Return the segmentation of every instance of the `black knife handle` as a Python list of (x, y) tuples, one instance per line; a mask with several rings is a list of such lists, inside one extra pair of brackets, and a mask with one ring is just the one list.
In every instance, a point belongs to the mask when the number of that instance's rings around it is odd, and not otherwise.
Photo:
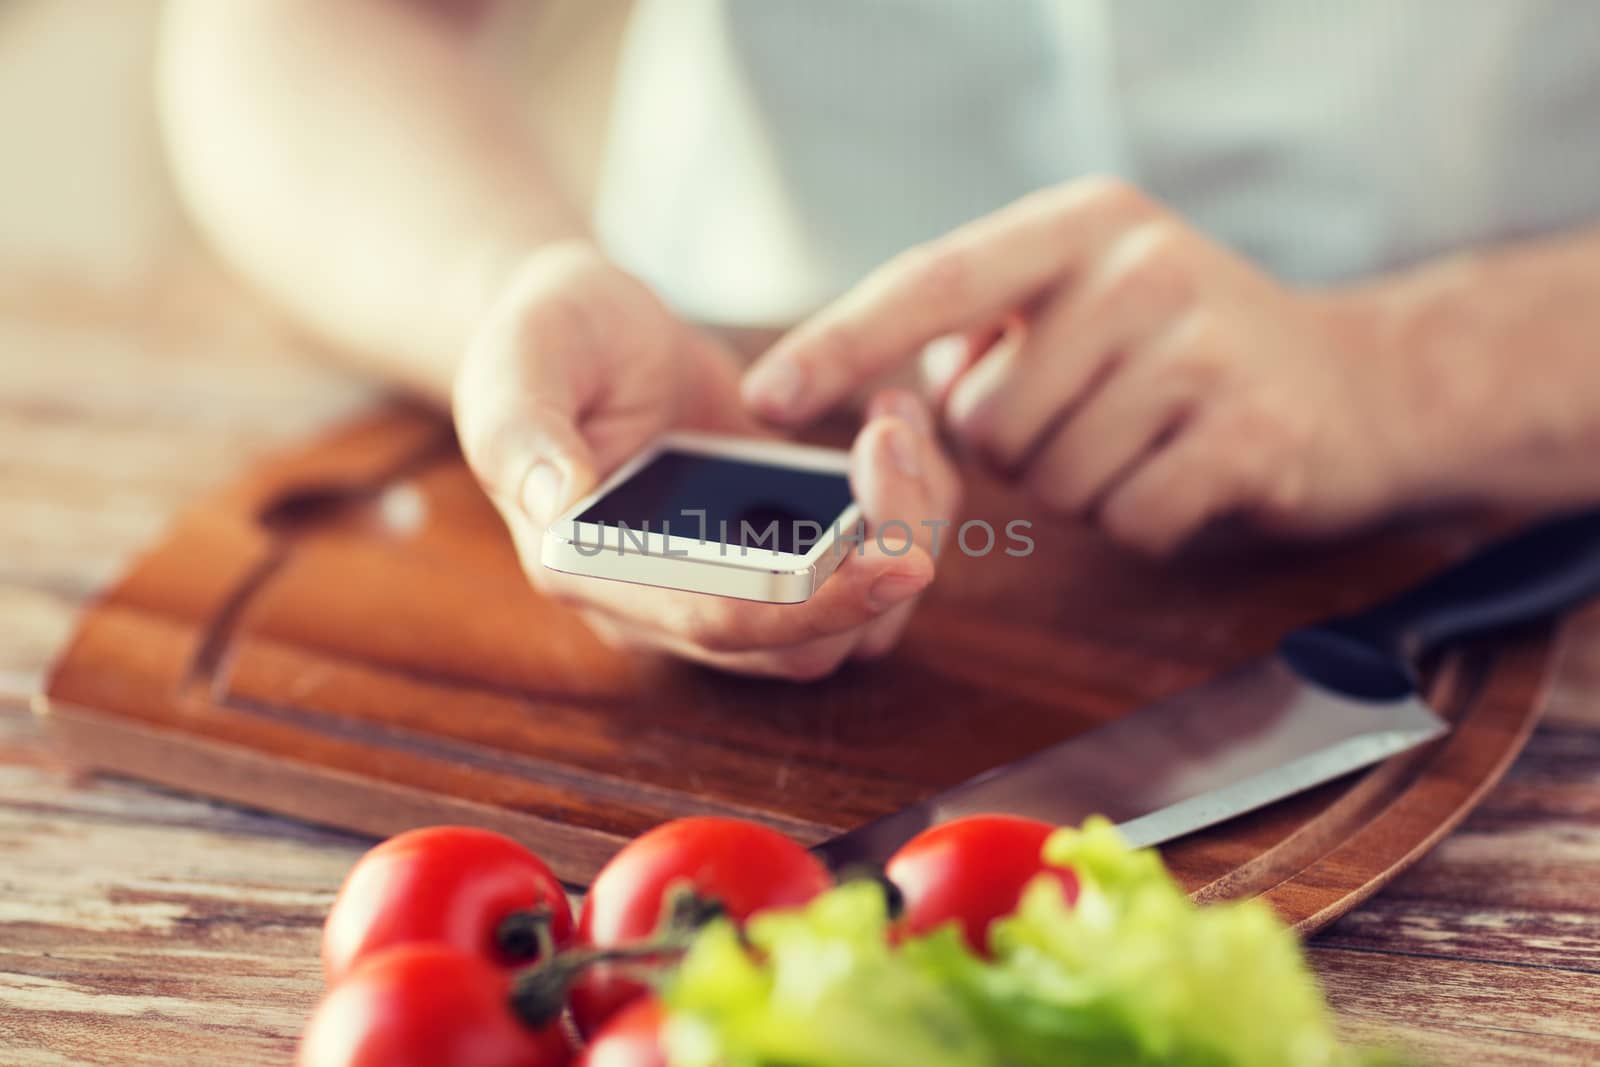
[[(1452, 642), (1546, 619), (1600, 594), (1600, 508), (1549, 519), (1495, 543), (1410, 590), (1364, 612), (1301, 629), (1284, 640), (1283, 655), (1315, 679), (1345, 691), (1368, 690), (1362, 695), (1385, 696), (1398, 683), (1397, 668), (1408, 684), (1414, 683), (1416, 665), (1424, 656)], [(1387, 680), (1383, 668), (1374, 657), (1387, 661)]]

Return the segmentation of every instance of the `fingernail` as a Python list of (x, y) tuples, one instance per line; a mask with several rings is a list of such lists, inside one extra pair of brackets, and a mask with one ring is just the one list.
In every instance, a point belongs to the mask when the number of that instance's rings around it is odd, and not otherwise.
[(549, 461), (539, 461), (530, 470), (523, 485), (522, 496), (523, 507), (538, 521), (547, 524), (555, 518), (555, 510), (561, 503), (564, 477), (559, 468)]
[(901, 392), (897, 392), (886, 399), (884, 405), (887, 412), (900, 418), (910, 425), (919, 435), (931, 435), (933, 428), (927, 407), (912, 394)]
[(920, 477), (922, 468), (920, 442), (914, 431), (905, 425), (893, 425), (888, 432), (887, 447), (894, 466), (904, 475), (914, 478)]
[(800, 399), (804, 388), (804, 376), (800, 367), (790, 360), (779, 359), (766, 361), (753, 370), (745, 379), (743, 391), (747, 401), (766, 411), (778, 414), (786, 413), (794, 408)]
[(925, 580), (913, 576), (898, 574), (887, 574), (877, 579), (870, 588), (869, 597), (874, 607), (879, 610), (886, 609), (914, 597), (926, 586)]
[(981, 369), (957, 382), (945, 401), (944, 416), (947, 424), (956, 434), (966, 438), (978, 433), (982, 430), (989, 415), (990, 402), (996, 389), (988, 382), (988, 377)]
[(968, 358), (968, 340), (958, 333), (938, 338), (926, 345), (922, 352), (922, 366), (925, 382), (936, 390), (942, 390), (960, 370)]

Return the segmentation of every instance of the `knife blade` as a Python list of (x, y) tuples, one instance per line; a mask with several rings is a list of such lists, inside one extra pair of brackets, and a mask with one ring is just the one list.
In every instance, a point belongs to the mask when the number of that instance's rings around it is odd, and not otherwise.
[(904, 842), (927, 827), (967, 815), (1002, 812), (1071, 825), (1095, 813), (1107, 816), (1137, 846), (1156, 844), (1213, 824), (1390, 757), (1445, 734), (1448, 725), (1417, 696), (1375, 701), (1350, 699), (1306, 680), (1275, 656), (1115, 720), (1008, 765), (986, 772), (931, 798), (823, 843), (815, 850), (832, 868), (883, 862)]
[(1418, 686), (1417, 662), (1448, 643), (1537, 621), (1564, 611), (1600, 592), (1600, 513), (1599, 509), (1547, 521), (1486, 549), (1407, 592), (1368, 611), (1302, 628), (1285, 637), (1276, 654), (972, 779), (816, 846), (812, 851), (834, 869), (885, 862), (901, 844), (928, 827), (967, 815), (1005, 812), (1068, 825), (1096, 813), (1110, 818), (1136, 847), (1159, 844), (1251, 811), (1408, 751), (1448, 733), (1448, 724), (1424, 701)]

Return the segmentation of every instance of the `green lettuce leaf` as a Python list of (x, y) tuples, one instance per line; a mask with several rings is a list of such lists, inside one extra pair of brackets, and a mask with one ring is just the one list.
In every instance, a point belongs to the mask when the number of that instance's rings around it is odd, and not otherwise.
[(1050, 864), (1073, 867), (1082, 883), (1077, 903), (1069, 907), (1052, 878), (1030, 884), (1014, 913), (991, 929), (992, 960), (973, 955), (953, 927), (893, 946), (882, 893), (874, 883), (849, 884), (823, 895), (803, 910), (758, 916), (741, 937), (731, 925), (717, 922), (700, 933), (663, 992), (669, 1009), (668, 1052), (674, 1067), (1082, 1067), (1158, 1065), (1177, 1067), (1340, 1067), (1372, 1061), (1338, 1042), (1329, 1012), (1293, 934), (1259, 901), (1196, 907), (1169, 877), (1154, 850), (1130, 850), (1105, 820), (1091, 820), (1081, 829), (1062, 829), (1048, 840), (1044, 853)]
[(728, 922), (714, 923), (698, 935), (667, 989), (670, 1018), (666, 1042), (674, 1067), (737, 1067), (770, 1064), (846, 1067), (965, 1067), (993, 1063), (987, 1047), (954, 991), (900, 957), (889, 945), (883, 891), (874, 883), (855, 883), (828, 892), (801, 911), (761, 914), (747, 925), (748, 949)]

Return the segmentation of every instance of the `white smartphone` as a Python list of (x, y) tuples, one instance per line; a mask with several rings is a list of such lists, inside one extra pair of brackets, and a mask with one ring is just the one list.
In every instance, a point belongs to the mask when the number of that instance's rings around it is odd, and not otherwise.
[(686, 433), (665, 435), (546, 528), (541, 549), (542, 564), (560, 572), (772, 603), (796, 603), (806, 601), (859, 541), (861, 516), (848, 483), (848, 453), (841, 450), (748, 438)]

